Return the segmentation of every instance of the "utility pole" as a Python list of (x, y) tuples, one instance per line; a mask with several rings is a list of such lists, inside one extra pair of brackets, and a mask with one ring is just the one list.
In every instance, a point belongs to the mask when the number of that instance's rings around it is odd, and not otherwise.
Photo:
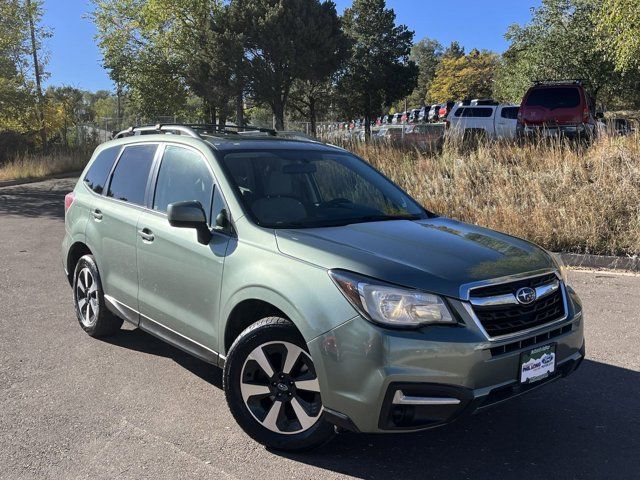
[(36, 114), (38, 118), (43, 151), (47, 151), (47, 137), (44, 116), (44, 98), (42, 93), (41, 74), (38, 58), (38, 52), (35, 33), (35, 26), (33, 16), (33, 12), (31, 0), (25, 0), (25, 6), (27, 11), (30, 33), (36, 85), (37, 102), (36, 103)]

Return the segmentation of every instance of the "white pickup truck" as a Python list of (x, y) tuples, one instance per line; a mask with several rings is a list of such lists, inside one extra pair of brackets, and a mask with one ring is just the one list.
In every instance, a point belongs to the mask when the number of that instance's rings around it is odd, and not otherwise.
[(516, 135), (517, 118), (519, 106), (511, 104), (487, 105), (465, 105), (458, 103), (454, 107), (446, 119), (447, 136), (460, 137), (465, 140), (485, 138), (490, 139), (513, 139)]

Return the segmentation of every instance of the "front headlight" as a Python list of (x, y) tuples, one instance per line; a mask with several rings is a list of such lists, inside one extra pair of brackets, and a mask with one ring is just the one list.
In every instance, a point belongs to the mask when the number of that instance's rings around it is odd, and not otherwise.
[(398, 287), (380, 282), (370, 278), (340, 270), (330, 270), (329, 275), (345, 296), (364, 317), (376, 323), (393, 327), (416, 327), (428, 324), (453, 324), (457, 323), (451, 314), (444, 300), (438, 295)]

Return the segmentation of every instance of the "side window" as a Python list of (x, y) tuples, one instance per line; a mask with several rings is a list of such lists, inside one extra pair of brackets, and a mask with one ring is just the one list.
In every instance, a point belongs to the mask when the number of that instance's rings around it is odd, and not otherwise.
[(129, 146), (125, 148), (115, 168), (110, 184), (107, 196), (138, 205), (144, 205), (145, 191), (149, 174), (157, 147), (155, 144), (151, 145), (150, 144)]
[(109, 174), (112, 168), (114, 162), (117, 157), (121, 147), (112, 147), (104, 150), (98, 154), (89, 169), (84, 179), (86, 185), (97, 194), (102, 194)]
[(169, 204), (181, 201), (197, 200), (201, 203), (207, 215), (209, 223), (211, 223), (211, 206), (214, 184), (212, 176), (204, 160), (200, 154), (192, 150), (176, 146), (167, 146), (164, 152), (158, 175), (153, 205), (153, 209), (162, 212), (166, 212)]
[(519, 107), (504, 107), (501, 112), (501, 116), (502, 118), (511, 119), (517, 119), (517, 118)]

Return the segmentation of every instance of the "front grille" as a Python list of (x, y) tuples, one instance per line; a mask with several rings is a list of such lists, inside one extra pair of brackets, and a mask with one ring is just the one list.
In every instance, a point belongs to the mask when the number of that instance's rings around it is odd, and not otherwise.
[[(559, 320), (565, 316), (565, 309), (562, 288), (558, 288), (555, 292), (537, 300), (530, 305), (511, 304), (483, 306), (474, 305), (473, 309), (478, 319), (489, 336), (496, 337), (514, 333)], [(534, 288), (551, 283), (557, 280), (555, 274), (541, 276), (509, 283), (478, 288), (472, 291), (472, 297), (477, 298), (511, 294), (515, 294), (518, 289), (526, 286)]]

